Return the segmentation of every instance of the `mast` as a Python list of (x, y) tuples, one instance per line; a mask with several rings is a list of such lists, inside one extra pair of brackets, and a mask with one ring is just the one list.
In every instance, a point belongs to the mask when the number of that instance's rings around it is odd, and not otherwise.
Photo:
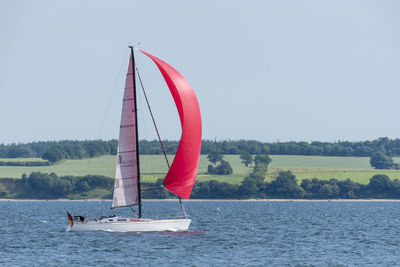
[(129, 47), (131, 51), (131, 57), (132, 63), (131, 61), (132, 69), (132, 73), (133, 77), (132, 82), (134, 97), (135, 120), (135, 124), (136, 138), (135, 143), (136, 141), (136, 150), (137, 168), (138, 174), (137, 179), (138, 199), (138, 218), (142, 218), (142, 203), (141, 194), (140, 173), (139, 152), (139, 143), (138, 130), (137, 109), (137, 97), (136, 86), (135, 63), (133, 46), (129, 46)]

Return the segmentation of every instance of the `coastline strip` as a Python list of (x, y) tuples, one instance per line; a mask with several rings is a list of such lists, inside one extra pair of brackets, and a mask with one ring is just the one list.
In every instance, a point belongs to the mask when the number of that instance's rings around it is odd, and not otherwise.
[[(188, 200), (184, 200), (184, 202), (400, 202), (400, 199), (190, 199)], [(111, 200), (106, 199), (83, 199), (79, 200), (61, 199), (8, 199), (0, 198), (0, 202), (111, 202)], [(177, 199), (143, 199), (144, 202), (173, 202), (177, 201)]]

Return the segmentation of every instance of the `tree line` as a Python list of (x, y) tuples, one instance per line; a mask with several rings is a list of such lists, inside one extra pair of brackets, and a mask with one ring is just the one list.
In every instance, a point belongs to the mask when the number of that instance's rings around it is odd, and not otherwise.
[[(342, 181), (333, 178), (329, 180), (311, 179), (305, 179), (299, 184), (294, 174), (289, 171), (283, 171), (279, 173), (275, 180), (266, 183), (262, 177), (265, 172), (267, 158), (260, 156), (257, 160), (258, 167), (238, 185), (215, 181), (195, 182), (191, 196), (192, 199), (241, 199), (258, 198), (307, 199), (353, 199), (378, 198), (400, 199), (400, 180), (396, 179), (392, 180), (386, 175), (380, 174), (374, 175), (366, 186), (349, 179)], [(15, 179), (5, 178), (0, 180), (0, 197), (6, 198), (37, 199), (49, 199), (68, 198), (72, 199), (87, 198), (92, 190), (102, 189), (107, 193), (103, 195), (103, 199), (111, 199), (114, 180), (105, 176), (89, 175), (80, 177), (64, 176), (59, 177), (53, 173), (49, 174), (37, 172), (33, 172), (28, 176), (24, 174), (21, 179)], [(174, 198), (175, 196), (165, 190), (143, 191), (143, 198)], [(154, 188), (162, 185), (162, 177), (155, 183), (142, 183), (143, 188)]]
[(48, 199), (71, 198), (85, 198), (90, 191), (96, 189), (103, 189), (109, 192), (106, 196), (106, 198), (112, 198), (112, 191), (114, 180), (108, 177), (96, 175), (88, 175), (80, 177), (68, 176), (59, 177), (54, 173), (51, 174), (38, 172), (33, 172), (28, 176), (24, 173), (20, 179), (4, 178), (0, 179), (0, 197), (8, 197), (24, 199)]
[(239, 185), (229, 184), (225, 182), (211, 181), (195, 183), (191, 198), (210, 199), (247, 199), (251, 198), (290, 199), (356, 199), (377, 198), (400, 199), (400, 180), (396, 179), (392, 180), (386, 175), (374, 175), (370, 180), (369, 184), (365, 185), (355, 182), (349, 179), (342, 181), (333, 178), (329, 180), (320, 180), (316, 178), (310, 179), (304, 179), (299, 185), (295, 176), (289, 171), (279, 173), (275, 180), (268, 182), (262, 182), (255, 179), (247, 178)]
[(27, 166), (25, 167), (32, 166), (49, 166), (50, 164), (50, 162), (46, 161), (0, 161), (0, 166)]
[[(254, 155), (270, 154), (271, 155), (298, 155), (321, 156), (364, 156), (369, 157), (374, 153), (379, 152), (391, 157), (396, 156), (400, 156), (400, 139), (390, 139), (386, 137), (382, 137), (375, 140), (354, 142), (345, 141), (331, 142), (281, 142), (267, 143), (251, 140), (226, 140), (222, 141), (202, 140), (201, 154), (208, 154), (213, 151), (218, 151), (223, 154), (241, 154), (245, 152)], [(71, 159), (76, 159), (99, 156), (109, 154), (115, 155), (117, 150), (118, 140), (93, 140), (77, 141), (65, 140), (61, 141), (35, 142), (24, 144), (0, 144), (0, 158), (18, 158), (37, 157), (49, 160), (51, 162), (55, 162), (66, 158)], [(163, 153), (158, 141), (141, 140), (139, 145), (140, 147), (140, 153), (150, 155)], [(167, 154), (175, 154), (179, 145), (178, 141), (163, 140), (163, 144)]]
[(258, 141), (248, 140), (243, 140), (231, 141), (227, 140), (223, 141), (216, 141), (204, 140), (202, 143), (202, 154), (207, 154), (211, 151), (216, 150), (220, 151), (224, 154), (240, 154), (244, 152), (254, 155), (259, 154), (282, 155), (298, 155), (321, 156), (362, 156), (369, 157), (375, 152), (381, 152), (386, 155), (391, 156), (400, 156), (400, 139), (390, 139), (385, 137), (370, 141), (365, 141), (351, 142), (347, 141), (329, 142), (321, 142), (317, 141), (311, 142), (285, 142), (263, 143)]
[[(117, 151), (118, 140), (112, 140), (105, 141), (101, 140), (93, 140), (77, 141), (65, 140), (63, 141), (34, 142), (25, 144), (7, 144), (9, 145), (1, 144), (0, 147), (0, 158), (41, 158), (47, 160), (52, 163), (65, 159), (76, 159), (89, 158), (108, 154), (115, 155)], [(11, 163), (6, 165), (19, 164), (20, 167), (22, 163)], [(24, 163), (23, 166), (29, 166), (25, 164), (36, 164), (34, 163)]]
[[(218, 151), (223, 154), (241, 154), (245, 152), (254, 155), (268, 154), (271, 155), (295, 155), (318, 156), (342, 156), (369, 157), (376, 152), (380, 152), (388, 156), (400, 156), (400, 139), (390, 139), (387, 137), (383, 137), (370, 141), (364, 141), (352, 142), (348, 141), (326, 142), (312, 141), (314, 142), (283, 142), (265, 143), (253, 140), (226, 140), (222, 141), (202, 140), (201, 154), (208, 154), (214, 151)], [(162, 152), (158, 140), (148, 141), (143, 139), (140, 143), (140, 151), (144, 154), (161, 154)], [(164, 147), (168, 153), (174, 153), (179, 145), (178, 141), (164, 141)]]

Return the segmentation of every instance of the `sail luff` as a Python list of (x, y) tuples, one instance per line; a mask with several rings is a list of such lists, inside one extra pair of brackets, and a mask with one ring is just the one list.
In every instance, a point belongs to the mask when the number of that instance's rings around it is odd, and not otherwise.
[(140, 167), (139, 146), (139, 140), (138, 129), (137, 108), (137, 99), (136, 82), (135, 69), (136, 69), (135, 65), (134, 50), (132, 46), (130, 46), (131, 54), (132, 66), (131, 70), (132, 74), (132, 81), (134, 96), (134, 109), (135, 123), (136, 127), (135, 128), (136, 136), (135, 140), (136, 144), (136, 149), (137, 171), (137, 183), (138, 205), (138, 217), (141, 218), (142, 216), (142, 203), (141, 192), (140, 171)]

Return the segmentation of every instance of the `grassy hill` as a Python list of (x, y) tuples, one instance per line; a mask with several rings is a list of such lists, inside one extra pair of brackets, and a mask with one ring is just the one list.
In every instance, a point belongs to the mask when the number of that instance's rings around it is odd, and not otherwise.
[[(343, 180), (348, 178), (366, 185), (374, 174), (387, 174), (391, 179), (400, 178), (400, 170), (376, 170), (370, 167), (368, 157), (335, 157), (313, 156), (303, 156), (271, 155), (272, 161), (266, 178), (270, 181), (276, 177), (277, 173), (281, 170), (289, 170), (293, 172), (299, 180), (310, 178), (328, 179), (335, 178), (339, 180)], [(0, 177), (16, 178), (20, 178), (23, 173), (29, 174), (32, 172), (37, 171), (49, 173), (54, 172), (59, 176), (66, 175), (70, 175), (81, 176), (89, 174), (106, 175), (104, 176), (113, 177), (115, 172), (115, 156), (102, 156), (102, 157), (78, 160), (65, 160), (55, 165), (47, 166), (28, 167), (22, 166), (0, 166)], [(238, 184), (252, 170), (242, 164), (238, 155), (225, 155), (224, 159), (230, 162), (233, 169), (233, 174), (226, 176), (215, 176), (206, 174), (208, 163), (205, 155), (201, 155), (198, 177), (198, 181), (215, 180)], [(163, 155), (142, 155), (140, 161), (143, 181), (152, 182), (156, 181), (158, 178), (162, 178), (167, 171), (167, 167)], [(42, 159), (14, 159), (12, 160), (31, 161), (40, 160)], [(394, 161), (400, 163), (400, 158), (394, 158)], [(172, 162), (173, 156), (169, 156), (169, 161)], [(11, 159), (0, 159), (8, 162)]]

